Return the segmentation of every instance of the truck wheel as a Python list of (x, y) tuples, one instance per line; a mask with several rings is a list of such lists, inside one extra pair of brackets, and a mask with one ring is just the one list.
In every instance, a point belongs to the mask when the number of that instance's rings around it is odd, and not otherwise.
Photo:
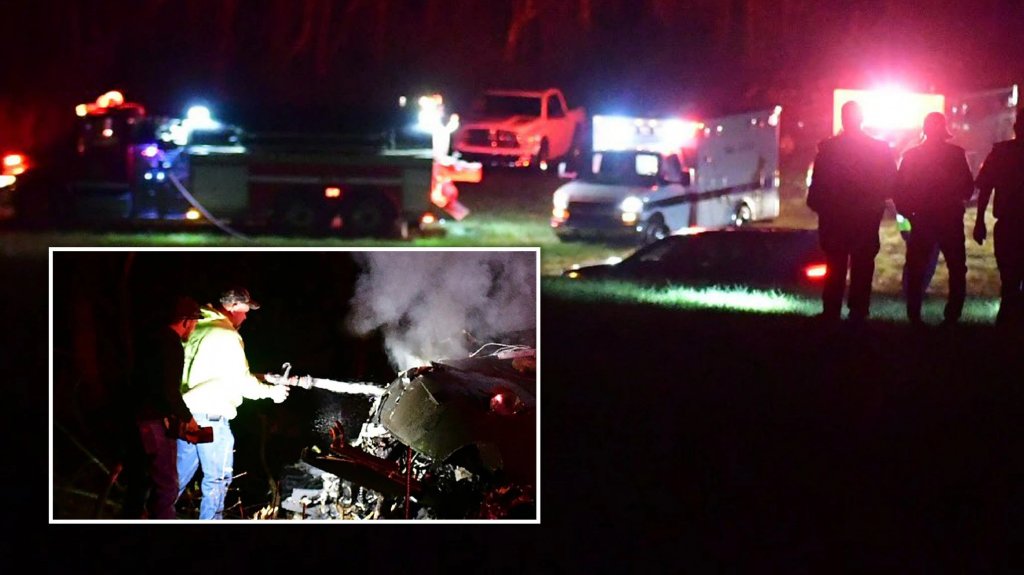
[(569, 243), (578, 242), (582, 240), (582, 239), (578, 233), (567, 231), (561, 232), (556, 232), (556, 236), (560, 242)]
[(308, 197), (296, 196), (283, 201), (275, 211), (274, 228), (277, 232), (285, 234), (310, 235), (317, 235), (323, 233), (321, 212), (323, 208), (315, 201)]
[(641, 239), (642, 244), (645, 245), (661, 240), (668, 236), (671, 232), (665, 223), (662, 216), (660, 214), (653, 216), (645, 227), (643, 235)]
[(550, 153), (548, 139), (543, 139), (541, 143), (535, 158), (535, 165), (537, 169), (543, 172), (548, 170), (550, 159)]
[(396, 216), (396, 211), (390, 201), (382, 195), (376, 194), (364, 194), (353, 196), (343, 212), (343, 225), (342, 230), (345, 235), (359, 237), (375, 237), (390, 236), (397, 233)]
[(733, 225), (736, 227), (741, 227), (749, 224), (752, 219), (752, 211), (746, 203), (741, 203), (736, 210), (733, 217)]

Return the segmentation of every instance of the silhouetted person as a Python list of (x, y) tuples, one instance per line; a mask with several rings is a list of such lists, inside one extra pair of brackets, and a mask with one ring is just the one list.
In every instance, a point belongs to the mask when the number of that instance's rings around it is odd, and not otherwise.
[[(964, 229), (964, 215), (967, 202), (973, 193), (974, 183), (964, 148), (946, 142), (952, 137), (946, 127), (946, 118), (942, 113), (932, 112), (925, 117), (923, 125), (924, 142), (905, 152), (899, 167), (893, 200), (898, 211), (910, 220), (912, 229), (907, 245), (905, 266), (909, 284), (913, 286), (921, 285), (926, 274), (930, 256), (936, 244), (944, 257), (949, 274), (949, 291), (944, 313), (943, 325), (953, 325), (960, 319), (966, 296), (966, 253)], [(916, 288), (906, 292), (907, 317), (913, 325), (923, 325), (921, 311), (924, 292)]]
[(174, 519), (176, 514), (174, 505), (178, 495), (177, 445), (180, 428), (184, 426), (191, 431), (198, 431), (198, 425), (185, 403), (179, 390), (184, 362), (184, 344), (202, 316), (198, 303), (186, 296), (177, 299), (172, 309), (165, 313), (155, 328), (143, 331), (135, 347), (136, 355), (132, 371), (130, 396), (125, 402), (131, 409), (137, 436), (132, 452), (126, 454), (124, 473), (126, 491), (122, 518)]
[(823, 309), (821, 317), (827, 320), (838, 320), (841, 315), (848, 268), (850, 279), (849, 293), (847, 301), (849, 320), (858, 321), (868, 318), (875, 258), (880, 248), (879, 229), (884, 210), (895, 176), (896, 166), (887, 143), (870, 137), (862, 131), (863, 113), (858, 103), (851, 101), (844, 104), (841, 111), (842, 129), (838, 135), (822, 141), (819, 145), (807, 198), (807, 206), (818, 214), (819, 242), (826, 256), (828, 270), (822, 292)]
[(1001, 327), (1024, 325), (1024, 117), (1019, 109), (1014, 125), (1015, 139), (996, 143), (982, 165), (977, 180), (977, 187), (979, 192), (973, 236), (979, 245), (983, 244), (987, 234), (984, 216), (990, 196), (994, 194), (993, 215), (996, 219), (994, 231), (994, 249), (1001, 282), (1000, 292), (1001, 300), (996, 322)]
[[(925, 272), (921, 282), (915, 288), (920, 290), (923, 297), (931, 283), (937, 268), (938, 257), (940, 252), (938, 244), (935, 244), (928, 256)], [(910, 221), (897, 211), (896, 214), (896, 222), (897, 228), (904, 242), (905, 249), (909, 242), (912, 231)], [(905, 300), (910, 286), (907, 266), (904, 265), (901, 276), (901, 281), (902, 294)]]

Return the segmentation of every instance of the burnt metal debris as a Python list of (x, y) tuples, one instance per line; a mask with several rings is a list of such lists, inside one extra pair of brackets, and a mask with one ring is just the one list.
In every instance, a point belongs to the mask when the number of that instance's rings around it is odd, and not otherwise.
[(307, 378), (305, 384), (344, 393), (364, 393), (375, 397), (368, 416), (354, 440), (346, 437), (341, 421), (331, 429), (331, 442), (325, 451), (315, 445), (303, 451), (300, 463), (288, 469), (282, 481), (282, 508), (295, 518), (318, 519), (534, 519), (536, 515), (536, 350), (530, 346), (487, 344), (466, 358), (440, 360), (406, 370), (379, 393), (367, 393), (362, 389), (320, 385), (316, 382), (347, 383)]

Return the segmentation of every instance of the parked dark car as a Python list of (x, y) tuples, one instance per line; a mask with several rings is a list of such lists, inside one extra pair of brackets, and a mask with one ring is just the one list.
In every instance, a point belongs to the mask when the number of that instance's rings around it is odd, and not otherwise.
[(638, 249), (618, 263), (572, 267), (562, 273), (564, 277), (582, 280), (602, 279), (635, 282), (647, 285), (741, 286), (756, 289), (774, 289), (807, 293), (818, 293), (827, 272), (824, 253), (819, 248), (817, 230), (770, 228), (730, 228), (671, 236)]

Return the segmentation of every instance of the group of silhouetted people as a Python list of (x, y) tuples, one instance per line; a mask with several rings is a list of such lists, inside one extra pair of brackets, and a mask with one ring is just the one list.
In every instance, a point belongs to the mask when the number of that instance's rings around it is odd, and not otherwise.
[(963, 148), (948, 142), (951, 138), (943, 113), (929, 113), (923, 121), (923, 142), (905, 152), (898, 165), (888, 144), (863, 132), (863, 110), (856, 101), (846, 102), (841, 109), (842, 131), (820, 143), (806, 203), (819, 217), (819, 239), (829, 269), (822, 292), (823, 309), (820, 318), (837, 322), (841, 317), (849, 270), (848, 321), (858, 323), (868, 318), (875, 259), (880, 249), (879, 230), (888, 200), (910, 222), (912, 231), (907, 238), (905, 273), (907, 285), (916, 287), (905, 290), (907, 317), (913, 326), (924, 326), (921, 314), (926, 279), (936, 247), (943, 255), (949, 272), (949, 291), (942, 325), (949, 326), (959, 322), (966, 298), (967, 268), (964, 223), (965, 208), (977, 187), (979, 194), (973, 236), (980, 246), (987, 237), (985, 214), (989, 198), (993, 196), (994, 246), (1000, 277), (1000, 305), (996, 321), (998, 327), (1024, 326), (1024, 118), (1019, 112), (1014, 125), (1015, 139), (996, 143), (974, 179)]

